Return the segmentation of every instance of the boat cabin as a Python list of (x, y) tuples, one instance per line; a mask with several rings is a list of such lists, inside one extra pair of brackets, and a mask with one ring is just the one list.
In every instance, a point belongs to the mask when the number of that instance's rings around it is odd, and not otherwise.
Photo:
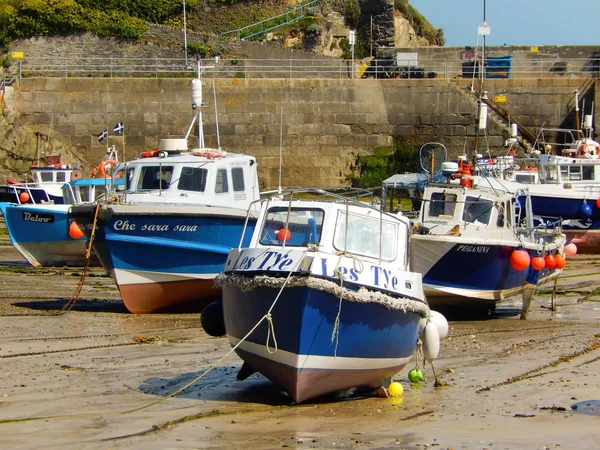
[(186, 152), (162, 152), (130, 161), (118, 167), (117, 170), (123, 171), (125, 179), (124, 201), (134, 203), (160, 203), (195, 204), (226, 207), (247, 208), (249, 203), (259, 198), (259, 186), (256, 160), (253, 156), (216, 151), (210, 153), (198, 151)]
[(92, 203), (109, 196), (114, 189), (117, 193), (124, 189), (124, 178), (120, 177), (115, 180), (105, 178), (81, 179), (65, 183), (62, 188), (64, 204)]
[(527, 208), (528, 197), (525, 191), (514, 194), (502, 190), (470, 188), (454, 184), (431, 184), (424, 191), (421, 208), (416, 230), (418, 234), (457, 235), (471, 232), (477, 233), (482, 237), (486, 235), (508, 239), (514, 237), (514, 228), (527, 224), (522, 223), (529, 217), (526, 212)]
[(398, 260), (400, 264), (407, 264), (408, 232), (410, 225), (407, 218), (399, 216), (393, 217), (382, 211), (359, 205), (347, 205), (342, 202), (317, 202), (294, 200), (294, 201), (271, 202), (264, 207), (258, 220), (260, 226), (253, 236), (251, 247), (307, 247), (327, 253), (352, 254), (358, 257), (389, 262)]

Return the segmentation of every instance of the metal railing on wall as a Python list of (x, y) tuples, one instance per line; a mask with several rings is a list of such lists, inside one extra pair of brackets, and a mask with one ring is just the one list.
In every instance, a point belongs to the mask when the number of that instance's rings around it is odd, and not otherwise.
[[(203, 68), (203, 76), (212, 77), (257, 78), (401, 78), (411, 79), (434, 78), (472, 78), (481, 76), (478, 65), (467, 65), (461, 60), (421, 60), (419, 66), (399, 67), (391, 63), (389, 59), (373, 59), (368, 62), (359, 62), (353, 65), (351, 60), (330, 58), (277, 59), (208, 58), (198, 61)], [(195, 77), (197, 73), (197, 64), (187, 65), (184, 58), (143, 58), (71, 57), (27, 57), (19, 60), (16, 66), (11, 66), (12, 74), (20, 78), (33, 76), (56, 77), (153, 77), (159, 78)], [(510, 66), (500, 70), (496, 67), (492, 73), (484, 65), (483, 74), (488, 78), (600, 78), (600, 59), (582, 58), (557, 60), (539, 59), (514, 60)]]
[(297, 21), (305, 17), (308, 8), (314, 6), (319, 0), (313, 0), (298, 6), (281, 14), (253, 24), (248, 26), (233, 30), (222, 32), (220, 36), (228, 36), (234, 34), (239, 39), (250, 39), (257, 36), (261, 36), (270, 31), (283, 26)]

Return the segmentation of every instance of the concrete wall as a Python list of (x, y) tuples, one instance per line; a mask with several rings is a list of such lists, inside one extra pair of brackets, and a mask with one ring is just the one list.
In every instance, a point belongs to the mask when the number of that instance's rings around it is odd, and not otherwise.
[[(371, 154), (376, 148), (392, 146), (395, 139), (401, 138), (416, 148), (429, 141), (439, 141), (448, 146), (451, 158), (468, 150), (473, 144), (475, 105), (469, 80), (425, 79), (421, 80), (237, 79), (204, 79), (204, 95), (207, 105), (202, 108), (207, 144), (217, 146), (216, 123), (223, 150), (257, 155), (263, 188), (277, 187), (280, 149), (283, 156), (282, 185), (287, 186), (331, 186), (344, 184), (359, 155)], [(52, 128), (53, 135), (60, 135), (90, 161), (97, 161), (104, 154), (105, 146), (97, 142), (97, 134), (121, 121), (125, 122), (124, 157), (129, 160), (148, 148), (156, 148), (160, 137), (185, 135), (192, 119), (190, 80), (180, 79), (24, 78), (17, 86), (16, 105), (20, 120), (39, 129)], [(485, 81), (491, 99), (500, 94), (507, 99), (503, 106), (525, 125), (534, 128), (560, 125), (568, 115), (573, 90), (581, 87), (583, 79), (509, 79)], [(497, 150), (508, 136), (502, 124), (489, 120), (489, 144)], [(123, 150), (123, 138), (110, 135), (108, 142)], [(195, 126), (189, 141), (191, 147), (197, 145), (198, 130)], [(597, 102), (598, 96), (592, 87), (591, 98)]]

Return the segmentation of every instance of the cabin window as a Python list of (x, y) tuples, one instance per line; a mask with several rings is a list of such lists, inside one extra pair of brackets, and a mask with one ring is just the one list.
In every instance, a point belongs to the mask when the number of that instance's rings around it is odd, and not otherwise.
[(537, 173), (516, 173), (515, 176), (515, 181), (524, 184), (535, 184), (537, 181)]
[(154, 190), (159, 189), (164, 190), (168, 188), (170, 184), (173, 172), (173, 166), (165, 166), (162, 165), (158, 166), (145, 166), (141, 167), (137, 190)]
[(485, 199), (480, 197), (466, 196), (465, 201), (465, 205), (462, 217), (462, 220), (468, 223), (473, 223), (480, 226), (485, 226), (489, 225), (494, 204), (491, 200)]
[(594, 180), (594, 167), (590, 165), (588, 166), (582, 166), (583, 174), (583, 180)]
[(41, 172), (40, 174), (40, 178), (42, 182), (53, 182), (53, 173), (49, 171), (45, 171), (47, 172)]
[(242, 192), (245, 190), (244, 177), (244, 171), (242, 167), (236, 167), (231, 170), (233, 187), (234, 192)]
[(183, 167), (180, 176), (177, 187), (180, 190), (199, 192), (204, 192), (206, 187), (206, 181), (208, 173), (207, 169), (195, 167)]
[(90, 186), (80, 186), (79, 189), (79, 195), (82, 203), (83, 202), (90, 202), (92, 201), (90, 193)]
[(126, 190), (130, 190), (129, 189), (132, 185), (133, 177), (135, 173), (135, 168), (133, 167), (127, 167), (126, 172), (126, 176), (125, 180), (126, 184)]
[(544, 178), (547, 183), (558, 183), (559, 176), (558, 173), (558, 169), (556, 165), (550, 165), (545, 168)]
[(582, 167), (575, 165), (565, 165), (561, 167), (561, 174), (563, 181), (578, 181), (582, 180)]
[(443, 192), (433, 192), (431, 196), (431, 201), (429, 202), (428, 215), (431, 217), (441, 217), (450, 218), (454, 216), (454, 212), (456, 207), (457, 198), (457, 194), (450, 194)]
[(322, 229), (324, 217), (324, 210), (313, 208), (292, 208), (289, 212), (288, 216), (288, 206), (277, 206), (269, 209), (261, 233), (260, 244), (265, 245), (283, 245), (285, 239), (285, 246), (292, 246), (305, 247), (309, 244), (319, 244), (322, 233)]
[(508, 210), (507, 207), (508, 207), (506, 202), (502, 202), (498, 210), (497, 225), (499, 227), (504, 227), (505, 225), (505, 218), (507, 215)]
[(59, 182), (65, 182), (67, 181), (66, 172), (57, 172), (56, 175), (56, 181)]
[[(393, 260), (396, 258), (399, 232), (397, 224), (388, 221), (382, 220), (378, 217), (366, 217), (362, 215), (348, 214), (347, 219), (345, 212), (340, 211), (338, 214), (334, 238), (334, 247), (338, 250), (385, 260)], [(348, 231), (346, 234), (346, 226)]]
[(216, 176), (215, 191), (217, 193), (224, 193), (228, 192), (228, 184), (227, 173), (226, 169), (219, 169), (217, 172)]

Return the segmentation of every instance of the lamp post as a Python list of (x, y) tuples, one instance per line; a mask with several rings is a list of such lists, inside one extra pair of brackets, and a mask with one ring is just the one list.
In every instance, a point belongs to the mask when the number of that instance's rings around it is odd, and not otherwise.
[(188, 66), (187, 49), (187, 40), (186, 19), (186, 9), (185, 0), (183, 0), (183, 19), (184, 39), (184, 43), (185, 63), (186, 67)]

